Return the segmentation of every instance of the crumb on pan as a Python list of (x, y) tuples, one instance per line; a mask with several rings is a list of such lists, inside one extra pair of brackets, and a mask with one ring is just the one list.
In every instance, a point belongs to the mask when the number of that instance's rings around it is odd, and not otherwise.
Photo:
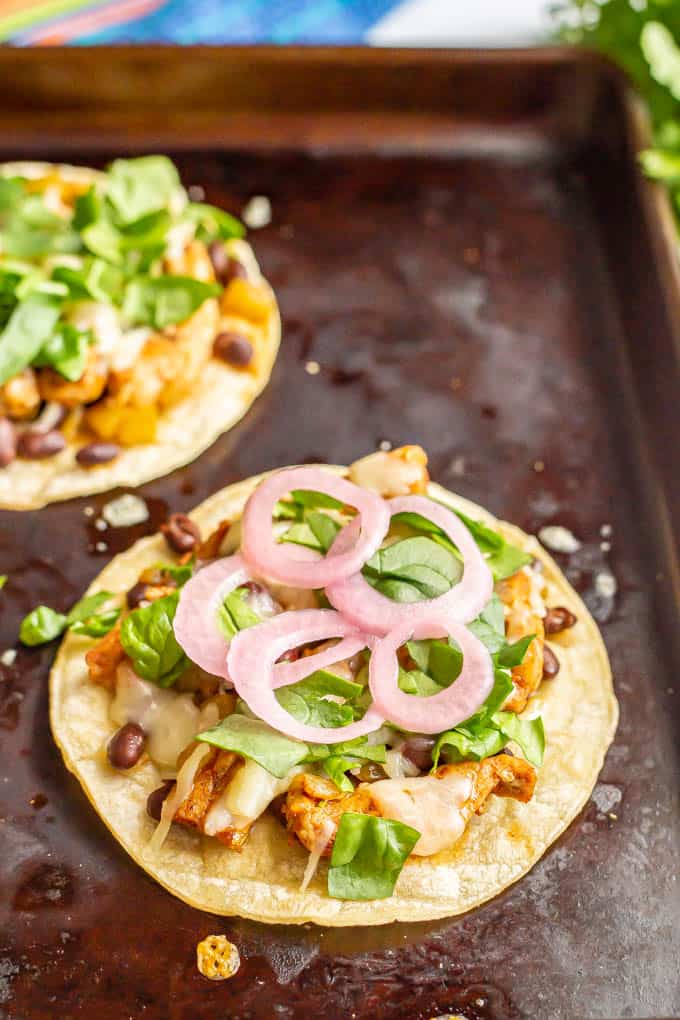
[(237, 972), (240, 966), (240, 955), (237, 947), (227, 939), (226, 935), (210, 935), (197, 944), (196, 950), (198, 971), (205, 977), (211, 980), (223, 980), (233, 977)]

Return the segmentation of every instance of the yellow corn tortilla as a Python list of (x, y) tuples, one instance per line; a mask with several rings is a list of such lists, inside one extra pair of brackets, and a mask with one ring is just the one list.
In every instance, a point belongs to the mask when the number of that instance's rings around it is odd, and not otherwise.
[[(68, 634), (56, 658), (50, 681), (50, 714), (52, 730), (65, 761), (108, 828), (135, 861), (170, 892), (199, 909), (222, 915), (235, 915), (271, 923), (313, 923), (337, 926), (424, 920), (460, 914), (485, 902), (525, 875), (578, 814), (590, 796), (617, 725), (618, 711), (607, 654), (598, 629), (584, 604), (538, 541), (511, 525), (499, 522), (481, 508), (431, 483), (429, 495), (495, 527), (542, 562), (549, 605), (565, 605), (579, 617), (577, 625), (552, 639), (562, 666), (557, 677), (542, 684), (526, 710), (532, 715), (542, 713), (546, 732), (546, 752), (533, 799), (527, 804), (492, 796), (485, 814), (473, 817), (456, 846), (429, 858), (407, 859), (392, 898), (365, 903), (330, 899), (326, 889), (327, 864), (323, 861), (306, 892), (299, 891), (308, 855), (276, 818), (266, 813), (255, 825), (241, 854), (225, 848), (219, 841), (173, 826), (160, 852), (152, 853), (147, 846), (155, 827), (144, 810), (149, 793), (160, 785), (161, 775), (149, 760), (128, 775), (108, 767), (101, 751), (115, 730), (108, 713), (111, 694), (88, 681), (84, 655), (90, 642)], [(135, 584), (142, 569), (168, 557), (162, 536), (144, 538), (110, 562), (89, 590), (125, 591)], [(223, 489), (199, 506), (191, 515), (206, 535), (224, 518), (237, 518), (262, 475)], [(327, 470), (345, 474), (347, 469), (334, 467)]]
[[(281, 331), (280, 316), (273, 292), (262, 276), (250, 244), (242, 240), (227, 241), (227, 249), (248, 267), (250, 278), (268, 290), (272, 297), (271, 314), (262, 329), (262, 342), (257, 344), (257, 358), (253, 369), (239, 370), (215, 358), (210, 358), (204, 367), (200, 383), (190, 395), (161, 413), (154, 443), (125, 447), (114, 461), (94, 468), (80, 468), (74, 457), (82, 443), (69, 443), (61, 453), (44, 460), (17, 459), (0, 471), (0, 509), (22, 510), (39, 508), (50, 503), (101, 492), (120, 486), (135, 487), (167, 474), (195, 459), (241, 419), (268, 383), (279, 348)], [(90, 185), (103, 175), (89, 168), (41, 163), (15, 162), (0, 165), (0, 176), (21, 176), (33, 179), (55, 174), (62, 178)]]

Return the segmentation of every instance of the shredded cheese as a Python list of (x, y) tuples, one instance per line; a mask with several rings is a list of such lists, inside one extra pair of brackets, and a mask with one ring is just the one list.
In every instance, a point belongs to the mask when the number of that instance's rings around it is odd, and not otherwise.
[(156, 854), (161, 848), (169, 832), (175, 813), (191, 791), (197, 774), (205, 758), (212, 753), (212, 748), (203, 742), (195, 747), (178, 772), (175, 788), (163, 803), (160, 821), (149, 843), (149, 849)]
[(333, 835), (335, 827), (334, 823), (330, 819), (326, 819), (323, 824), (319, 832), (311, 850), (300, 887), (301, 892), (305, 891), (315, 874), (324, 851)]

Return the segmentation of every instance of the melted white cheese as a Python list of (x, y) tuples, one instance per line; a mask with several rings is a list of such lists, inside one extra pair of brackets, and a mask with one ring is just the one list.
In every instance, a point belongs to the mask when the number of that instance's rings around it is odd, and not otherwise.
[(298, 767), (292, 769), (284, 778), (280, 779), (272, 775), (254, 761), (246, 759), (238, 769), (226, 788), (210, 809), (205, 819), (204, 828), (206, 835), (214, 835), (228, 828), (243, 828), (257, 819), (265, 810), (275, 797), (287, 791), (295, 775), (303, 770)]
[(182, 765), (178, 773), (175, 787), (163, 802), (160, 821), (149, 843), (149, 847), (152, 852), (157, 852), (162, 846), (167, 836), (176, 812), (191, 791), (197, 774), (205, 758), (212, 753), (212, 748), (206, 744), (198, 744)]
[(204, 723), (201, 710), (194, 704), (192, 695), (188, 693), (180, 694), (171, 690), (165, 690), (138, 677), (127, 663), (123, 663), (117, 670), (116, 693), (110, 708), (110, 717), (116, 725), (121, 726), (128, 722), (137, 722), (148, 735), (146, 750), (153, 761), (165, 769), (174, 768), (179, 754), (203, 727)]
[(466, 823), (460, 810), (472, 794), (472, 783), (469, 777), (454, 772), (441, 777), (429, 776), (396, 780), (381, 780), (370, 785), (370, 792), (374, 803), (383, 817), (397, 820), (412, 827), (422, 834), (411, 853), (420, 856), (429, 856), (452, 846), (462, 835)]

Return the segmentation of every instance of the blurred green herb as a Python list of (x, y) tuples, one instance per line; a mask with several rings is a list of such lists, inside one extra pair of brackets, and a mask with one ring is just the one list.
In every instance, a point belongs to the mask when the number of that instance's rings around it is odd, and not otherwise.
[(649, 107), (653, 128), (653, 146), (639, 155), (646, 175), (665, 184), (669, 192), (680, 230), (680, 4), (674, 0), (569, 0), (559, 3), (553, 8), (562, 40), (599, 51), (619, 64), (630, 76)]

